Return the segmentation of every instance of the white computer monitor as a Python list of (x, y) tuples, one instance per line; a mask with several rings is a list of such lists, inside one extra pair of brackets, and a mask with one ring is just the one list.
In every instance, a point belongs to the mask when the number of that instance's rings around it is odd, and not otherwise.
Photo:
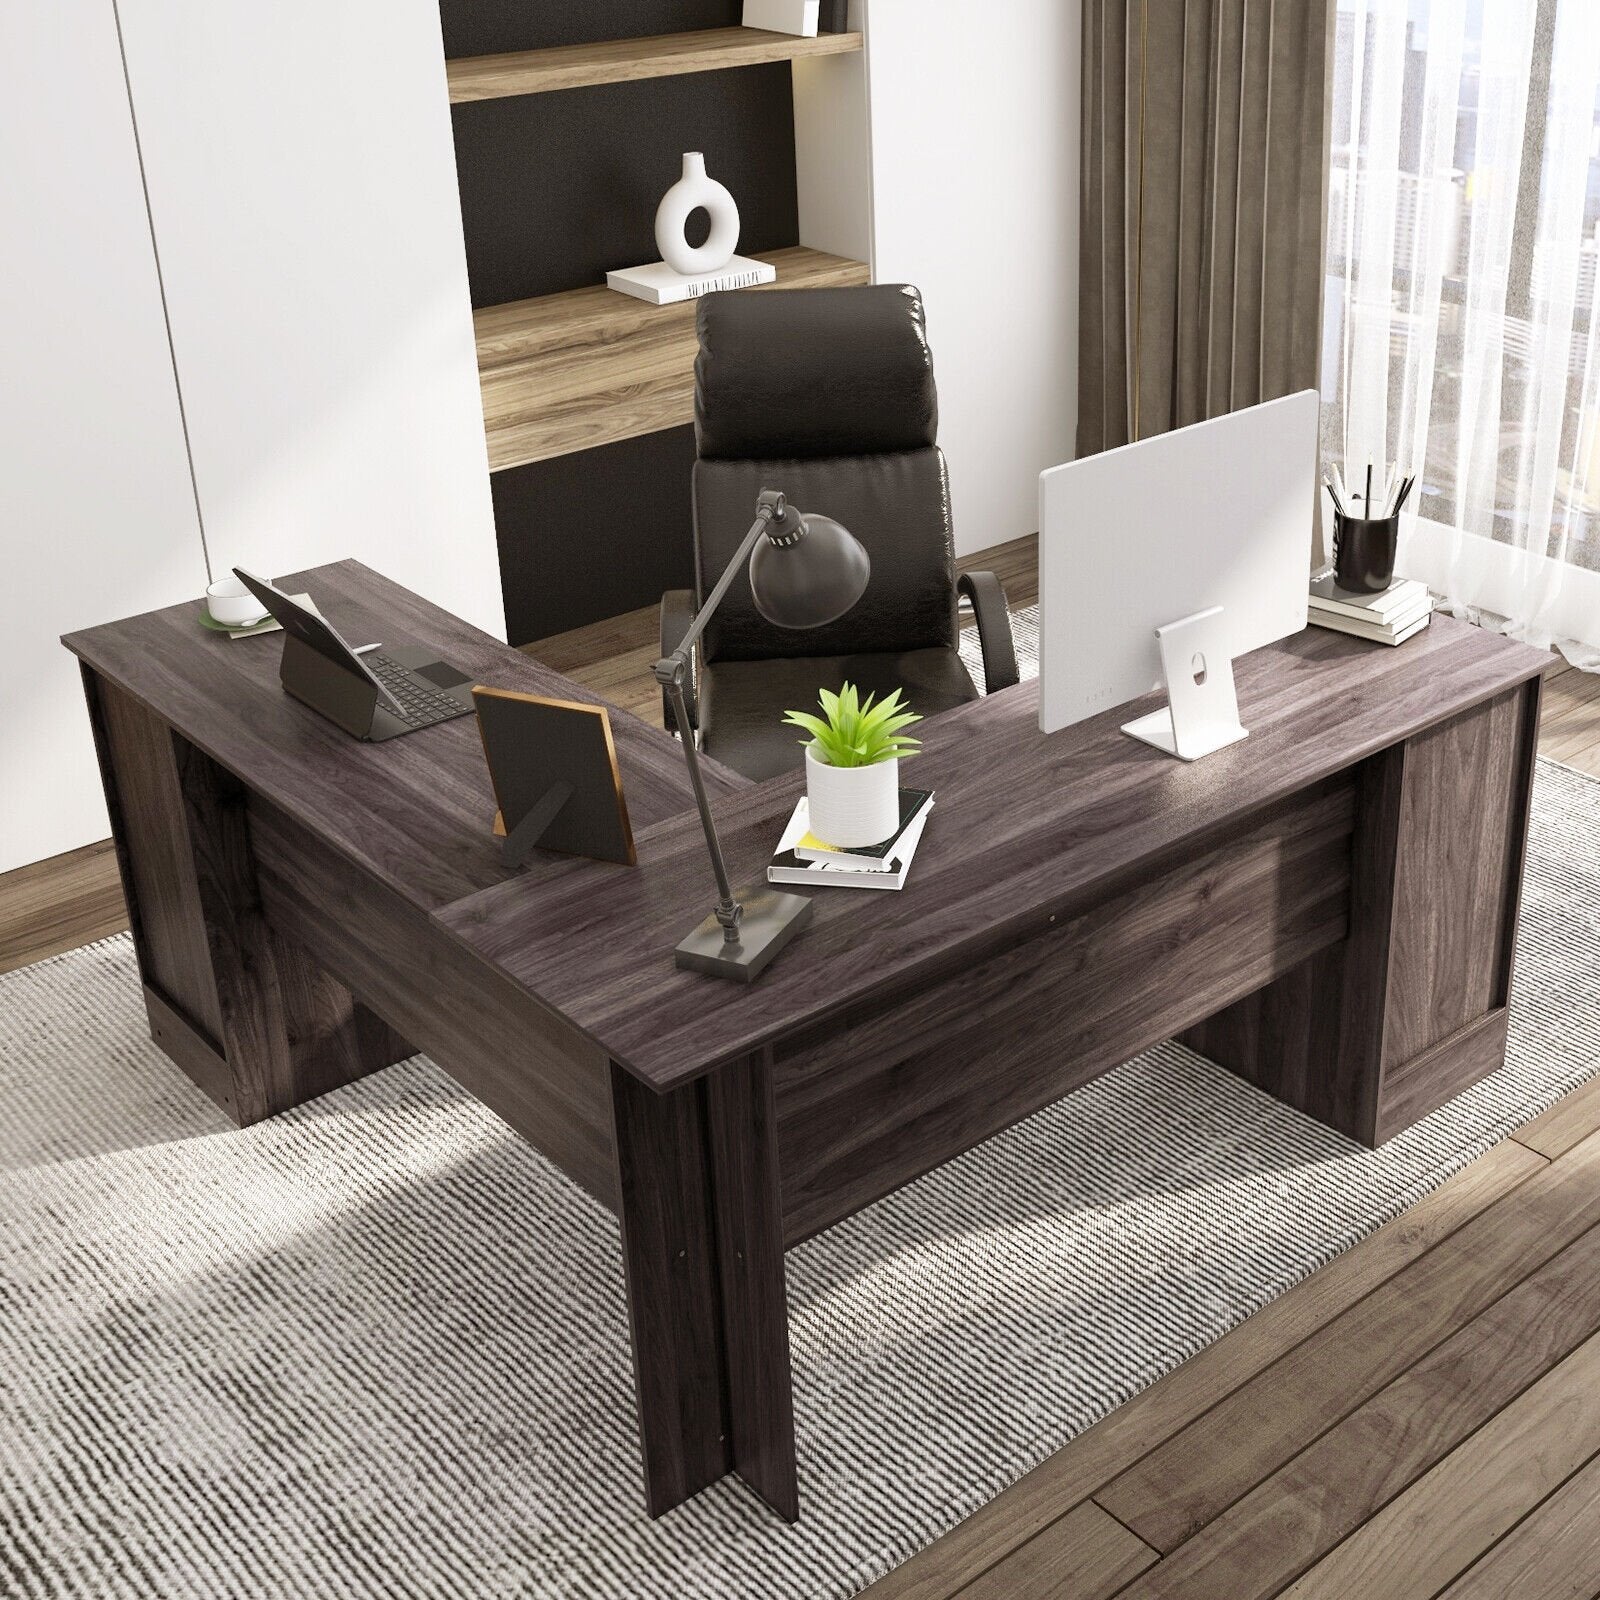
[(1048, 470), (1040, 477), (1040, 727), (1050, 733), (1160, 688), (1175, 668), (1167, 687), (1178, 728), (1165, 710), (1127, 730), (1188, 760), (1245, 735), (1234, 703), (1231, 726), (1225, 725), (1233, 694), (1231, 660), (1305, 628), (1317, 490), (1319, 396), (1306, 391)]

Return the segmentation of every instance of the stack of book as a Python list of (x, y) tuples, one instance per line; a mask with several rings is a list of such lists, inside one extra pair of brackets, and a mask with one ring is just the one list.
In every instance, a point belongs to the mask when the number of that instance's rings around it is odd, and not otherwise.
[(1313, 624), (1391, 645), (1398, 645), (1427, 626), (1432, 610), (1432, 599), (1425, 584), (1417, 580), (1397, 579), (1384, 591), (1372, 595), (1357, 594), (1338, 588), (1329, 574), (1311, 580), (1307, 620)]
[(900, 789), (900, 822), (893, 836), (877, 844), (851, 849), (832, 846), (810, 833), (808, 799), (801, 796), (768, 867), (768, 880), (774, 884), (899, 890), (902, 886), (934, 800), (931, 790)]

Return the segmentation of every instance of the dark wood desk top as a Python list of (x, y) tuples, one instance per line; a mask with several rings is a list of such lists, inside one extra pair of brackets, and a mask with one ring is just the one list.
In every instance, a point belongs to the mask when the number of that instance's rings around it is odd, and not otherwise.
[[(94, 670), (138, 700), (288, 814), (428, 911), (513, 878), (490, 831), (496, 809), (475, 717), (468, 716), (378, 744), (359, 742), (283, 692), (278, 679), (281, 632), (233, 641), (200, 625), (198, 600), (69, 635), (62, 642)], [(570, 700), (604, 703), (596, 695), (353, 560), (284, 578), (289, 593), (308, 592), (343, 635), (354, 643), (424, 644), (479, 681)], [(694, 805), (680, 748), (671, 737), (614, 706), (609, 709), (634, 831), (644, 832)], [(707, 762), (713, 796), (726, 798), (749, 786), (737, 774)], [(595, 865), (588, 880), (602, 883), (625, 868)]]
[[(435, 912), (458, 935), (583, 1030), (640, 1080), (664, 1092), (725, 1061), (916, 982), (938, 978), (1031, 935), (1168, 861), (1180, 860), (1233, 823), (1548, 669), (1549, 655), (1442, 616), (1397, 650), (1315, 628), (1237, 663), (1240, 710), (1251, 737), (1196, 764), (1178, 762), (1117, 731), (1139, 708), (1121, 707), (1048, 737), (1038, 731), (1036, 685), (1026, 684), (947, 713), (923, 727), (924, 749), (910, 770), (938, 799), (904, 891), (818, 890), (814, 923), (751, 988), (676, 969), (673, 946), (713, 904), (710, 870), (698, 821), (688, 814), (639, 833), (640, 870), (612, 874), (547, 857), (523, 879), (478, 892)], [(717, 802), (719, 825), (736, 888), (763, 884), (766, 860), (804, 782), (798, 773)]]
[[(725, 1061), (911, 984), (946, 976), (1199, 847), (1229, 825), (1548, 668), (1550, 656), (1443, 617), (1398, 650), (1315, 629), (1244, 659), (1236, 670), (1249, 739), (1196, 764), (1183, 764), (1119, 734), (1135, 708), (1121, 707), (1048, 737), (1037, 730), (1037, 687), (1024, 684), (931, 721), (910, 774), (939, 797), (904, 891), (817, 890), (814, 925), (750, 988), (677, 970), (672, 948), (714, 902), (709, 864), (677, 742), (613, 706), (613, 728), (640, 856), (638, 871), (544, 854), (509, 874), (488, 829), (495, 808), (474, 718), (464, 718), (378, 745), (358, 742), (284, 694), (278, 682), (279, 635), (232, 642), (201, 627), (192, 602), (68, 636), (65, 645), (272, 803), (434, 916), (440, 925), (581, 1030), (644, 1083), (664, 1092)], [(353, 561), (285, 578), (292, 592), (309, 591), (343, 634), (359, 642), (424, 643), (479, 680), (575, 700), (599, 697)], [(800, 774), (755, 787), (710, 761), (705, 764), (735, 886), (760, 886), (771, 849), (804, 783)]]

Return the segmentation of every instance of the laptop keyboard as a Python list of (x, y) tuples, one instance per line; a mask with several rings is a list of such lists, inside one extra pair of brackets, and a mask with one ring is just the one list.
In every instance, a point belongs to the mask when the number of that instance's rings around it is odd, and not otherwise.
[(401, 719), (411, 726), (420, 728), (461, 715), (464, 709), (460, 701), (419, 684), (410, 669), (380, 653), (374, 651), (363, 658), (367, 666), (402, 707)]

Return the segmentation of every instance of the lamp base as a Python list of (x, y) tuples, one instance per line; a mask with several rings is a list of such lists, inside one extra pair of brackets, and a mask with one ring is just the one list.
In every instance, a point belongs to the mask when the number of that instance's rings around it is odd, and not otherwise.
[(732, 943), (725, 940), (723, 927), (714, 914), (709, 916), (675, 948), (678, 967), (750, 983), (810, 922), (813, 909), (810, 898), (763, 889), (744, 897), (739, 941)]

